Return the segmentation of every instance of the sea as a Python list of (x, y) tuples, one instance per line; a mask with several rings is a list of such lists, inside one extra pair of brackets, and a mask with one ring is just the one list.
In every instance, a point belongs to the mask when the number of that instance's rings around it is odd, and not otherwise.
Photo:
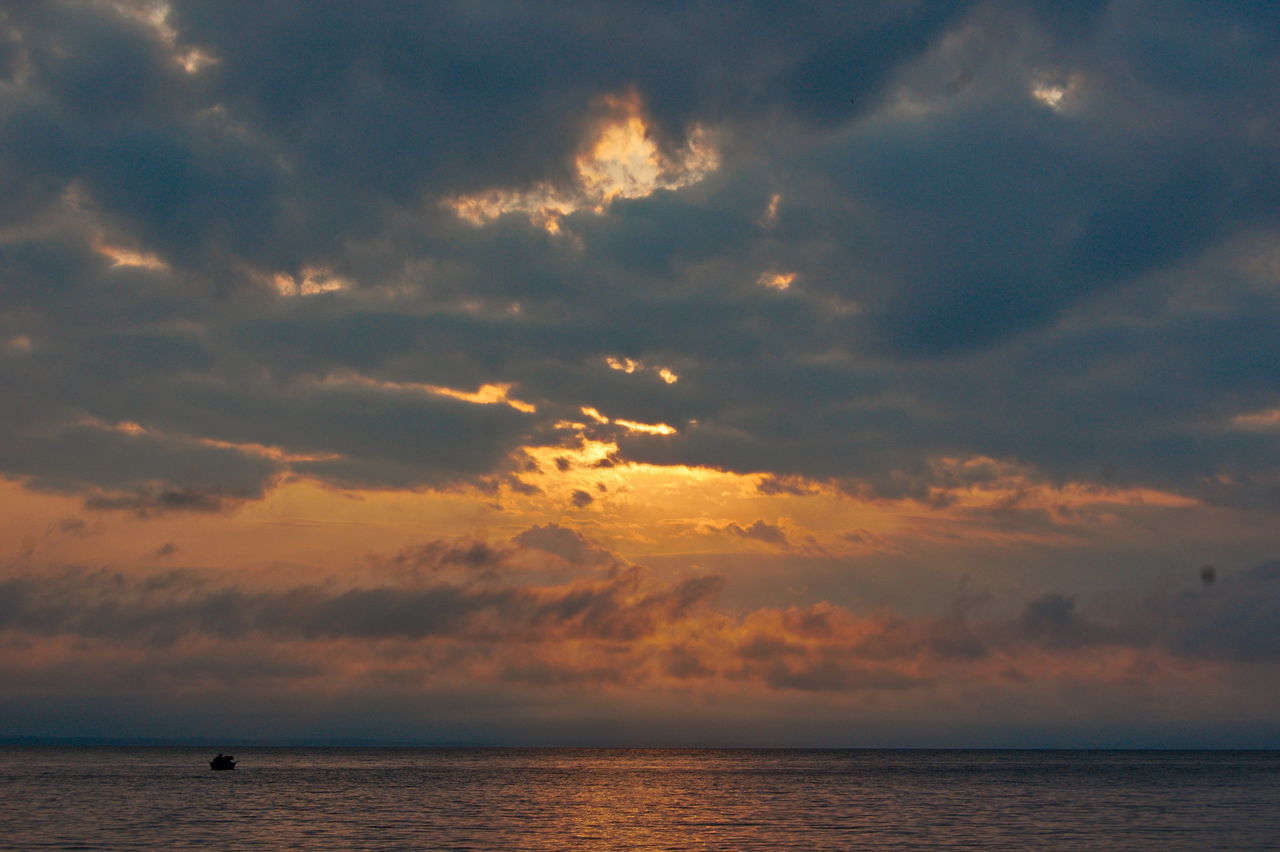
[(880, 850), (909, 849), (1060, 850), (1253, 850), (1280, 848), (1280, 751), (1145, 751), (372, 748), (244, 748), (235, 751), (238, 768), (215, 773), (207, 765), (216, 748), (15, 747), (0, 749), (0, 848), (13, 850), (260, 849), (283, 850)]

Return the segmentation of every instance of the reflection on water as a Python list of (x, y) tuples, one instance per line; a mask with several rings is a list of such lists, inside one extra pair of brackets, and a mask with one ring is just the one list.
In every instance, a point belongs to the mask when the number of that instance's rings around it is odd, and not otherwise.
[(1055, 752), (464, 749), (238, 749), (240, 769), (211, 773), (208, 752), (188, 749), (0, 749), (0, 848), (173, 849), (216, 846), (250, 849), (679, 849), (683, 850), (980, 848), (985, 849), (1265, 849), (1280, 839), (1280, 752)]

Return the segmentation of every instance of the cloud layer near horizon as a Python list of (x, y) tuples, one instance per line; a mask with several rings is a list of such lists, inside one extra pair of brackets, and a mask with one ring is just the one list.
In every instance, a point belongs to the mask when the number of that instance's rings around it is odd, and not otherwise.
[[(531, 528), (500, 547), (467, 540), (427, 542), (375, 561), (375, 577), (356, 582), (341, 574), (294, 587), (176, 568), (137, 574), (79, 568), (12, 576), (0, 583), (0, 668), (8, 685), (0, 716), (10, 724), (21, 706), (45, 705), (63, 716), (87, 693), (151, 698), (162, 709), (172, 696), (237, 689), (252, 697), (275, 730), (290, 696), (323, 693), (326, 706), (359, 695), (364, 702), (393, 702), (406, 691), (428, 696), (454, 691), (493, 698), (493, 688), (541, 691), (538, 703), (557, 693), (572, 706), (596, 697), (644, 701), (656, 693), (700, 696), (695, 704), (735, 697), (748, 703), (822, 696), (853, 713), (872, 716), (885, 696), (911, 694), (917, 704), (949, 709), (964, 691), (1051, 690), (1106, 686), (1151, 694), (1224, 684), (1280, 659), (1274, 626), (1280, 594), (1280, 570), (1275, 563), (1228, 575), (1218, 587), (1149, 589), (1141, 599), (1082, 612), (1073, 599), (1054, 592), (1036, 597), (1010, 618), (983, 613), (980, 602), (957, 600), (949, 613), (911, 618), (885, 608), (862, 614), (828, 603), (724, 613), (715, 604), (726, 578), (711, 573), (666, 581), (556, 524)], [(1206, 708), (1195, 701), (1162, 721), (1184, 726)], [(419, 736), (416, 724), (404, 719), (382, 736)], [(132, 712), (154, 717), (144, 703)], [(530, 734), (509, 719), (518, 736)]]

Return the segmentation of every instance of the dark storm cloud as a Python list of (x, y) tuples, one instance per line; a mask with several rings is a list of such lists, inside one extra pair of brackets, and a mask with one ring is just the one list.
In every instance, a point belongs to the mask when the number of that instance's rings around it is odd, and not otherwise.
[[(1024, 99), (1024, 103), (993, 105), (871, 133), (834, 168), (854, 180), (849, 192), (872, 206), (868, 219), (852, 223), (859, 231), (832, 235), (832, 239), (857, 248), (853, 262), (885, 289), (869, 292), (873, 332), (887, 345), (909, 354), (929, 356), (979, 347), (1042, 324), (1100, 290), (1119, 286), (1143, 271), (1160, 268), (1192, 254), (1233, 229), (1274, 223), (1275, 188), (1254, 183), (1254, 176), (1274, 162), (1272, 146), (1247, 138), (1188, 138), (1179, 116), (1160, 116), (1166, 131), (1153, 141), (1149, 128), (1118, 127), (1113, 115), (1103, 121), (1064, 116)], [(1240, 103), (1238, 120), (1245, 122), (1255, 105)]]
[[(0, 364), (4, 474), (138, 511), (209, 507), (259, 495), (286, 469), (349, 486), (435, 488), (511, 472), (517, 446), (559, 440), (551, 426), (589, 404), (610, 417), (675, 426), (679, 434), (656, 438), (602, 425), (591, 434), (619, 440), (624, 458), (770, 472), (794, 494), (807, 477), (870, 496), (934, 498), (957, 482), (936, 458), (1011, 458), (1051, 481), (1092, 478), (1108, 464), (1113, 485), (1154, 485), (1233, 504), (1275, 507), (1274, 432), (1233, 428), (1233, 416), (1278, 407), (1274, 280), (1263, 249), (1276, 226), (1277, 37), (1266, 6), (1145, 3), (614, 4), (585, 10), (504, 4), (234, 4), (174, 1), (161, 28), (107, 3), (14, 4), (0, 22), (0, 228)], [(439, 204), (458, 193), (571, 186), (575, 158), (632, 91), (659, 146), (672, 158), (699, 124), (717, 141), (721, 165), (700, 182), (565, 215), (555, 238), (513, 213), (477, 228)], [(425, 383), (466, 391), (505, 381), (537, 414), (439, 397), (406, 386)], [(275, 275), (335, 280), (341, 292), (278, 296)], [(766, 270), (797, 273), (785, 292), (757, 283)], [(155, 256), (151, 269), (110, 263), (121, 250)], [(636, 358), (648, 371), (610, 371), (605, 356)], [(86, 424), (141, 423), (147, 435), (124, 435)], [(245, 445), (280, 446), (292, 460), (257, 455)], [(670, 386), (656, 378), (660, 366), (681, 376)]]
[(271, 135), (297, 137), (298, 166), (331, 188), (409, 199), (415, 191), (516, 184), (564, 171), (579, 140), (584, 105), (603, 94), (634, 87), (653, 104), (664, 132), (676, 134), (693, 121), (744, 119), (762, 109), (784, 111), (822, 122), (845, 120), (848, 97), (873, 97), (895, 65), (923, 48), (966, 4), (933, 7), (870, 2), (855, 10), (838, 3), (809, 4), (782, 10), (771, 4), (618, 3), (592, 7), (533, 8), (515, 4), (443, 3), (427, 9), (391, 2), (314, 8), (306, 4), (274, 3), (251, 14), (219, 2), (175, 2), (173, 24), (185, 37), (221, 59), (210, 75), (215, 96)]

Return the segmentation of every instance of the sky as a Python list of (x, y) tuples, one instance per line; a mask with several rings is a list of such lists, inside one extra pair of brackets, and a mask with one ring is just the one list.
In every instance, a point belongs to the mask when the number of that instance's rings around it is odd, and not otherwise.
[(1280, 18), (1270, 2), (730, 2), (719, 0), (535, 4), (498, 0), (228, 3), (223, 0), (0, 1), (0, 683), (0, 736), (582, 745), (1280, 747)]

